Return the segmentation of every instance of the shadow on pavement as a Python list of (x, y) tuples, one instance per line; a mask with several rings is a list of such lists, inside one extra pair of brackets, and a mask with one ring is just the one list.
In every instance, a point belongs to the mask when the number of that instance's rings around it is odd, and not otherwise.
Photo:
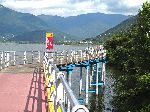
[(41, 67), (35, 67), (35, 68), (31, 82), (30, 88), (28, 96), (26, 103), (24, 112), (46, 112), (46, 100), (44, 94), (44, 89), (43, 78), (43, 74), (41, 72)]

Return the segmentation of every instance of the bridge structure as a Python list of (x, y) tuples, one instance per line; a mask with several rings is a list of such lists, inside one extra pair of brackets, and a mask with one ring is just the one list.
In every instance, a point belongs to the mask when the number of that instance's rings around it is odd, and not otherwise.
[[(96, 95), (101, 94), (102, 94), (103, 90), (99, 87), (104, 87), (106, 82), (105, 78), (106, 76), (105, 66), (106, 60), (106, 51), (102, 45), (94, 47), (90, 47), (83, 50), (73, 51), (51, 52), (44, 52), (44, 55), (42, 56), (40, 51), (28, 51), (20, 52), (20, 54), (14, 51), (9, 51), (1, 52), (0, 57), (1, 55), (0, 62), (0, 70), (2, 71), (8, 67), (8, 69), (11, 65), (16, 67), (18, 63), (24, 65), (36, 63), (41, 66), (36, 66), (33, 74), (33, 78), (28, 96), (24, 110), (24, 112), (35, 112), (33, 111), (40, 112), (75, 112), (89, 112), (88, 106), (89, 102), (90, 95), (91, 93), (95, 93)], [(78, 90), (72, 90), (72, 80), (73, 70), (77, 68), (80, 70), (79, 81), (76, 82), (79, 89)], [(29, 106), (30, 102), (31, 91), (33, 87), (33, 82), (38, 83), (38, 88), (37, 87), (35, 83), (34, 97), (36, 92), (37, 91), (39, 97), (36, 98), (37, 101), (36, 110), (34, 109), (35, 107), (33, 103), (32, 106)], [(74, 91), (78, 91), (78, 98), (74, 93)], [(43, 90), (40, 93), (41, 93), (39, 96), (39, 90)], [(82, 73), (84, 68), (86, 73)], [(34, 77), (36, 77), (36, 81), (34, 81)], [(0, 107), (0, 112), (1, 110), (1, 105)], [(82, 79), (85, 77), (85, 80)], [(28, 108), (26, 107), (30, 107), (30, 109)], [(38, 107), (41, 106), (41, 108)], [(1, 84), (0, 87), (1, 89)], [(1, 93), (0, 96), (1, 98)]]

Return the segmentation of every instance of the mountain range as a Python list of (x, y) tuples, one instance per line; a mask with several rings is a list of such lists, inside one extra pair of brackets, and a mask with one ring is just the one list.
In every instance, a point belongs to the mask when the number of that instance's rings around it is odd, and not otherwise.
[(78, 16), (64, 17), (45, 15), (41, 15), (37, 16), (27, 13), (23, 13), (15, 11), (11, 9), (7, 8), (2, 5), (0, 5), (0, 40), (22, 41), (40, 42), (44, 42), (45, 40), (45, 33), (48, 32), (53, 32), (55, 37), (55, 41), (59, 41), (64, 39), (65, 36), (67, 40), (78, 40), (96, 36), (97, 35), (102, 33), (103, 32), (125, 20), (131, 16), (127, 16), (116, 14), (112, 14), (94, 13), (79, 15)]
[[(59, 31), (51, 26), (48, 25), (38, 17), (28, 13), (22, 13), (12, 10), (1, 5), (0, 6), (0, 40), (9, 40), (22, 41), (20, 40), (28, 41), (28, 39), (34, 37), (36, 32), (36, 37), (34, 38), (38, 39), (35, 41), (40, 41), (41, 35), (42, 34), (43, 36), (41, 37), (44, 37), (46, 32), (53, 32), (56, 38), (54, 39), (56, 40), (60, 40), (62, 37), (67, 35), (69, 38), (74, 37)], [(28, 36), (28, 37), (25, 36), (29, 35)], [(20, 36), (19, 38), (17, 37)]]
[(85, 40), (90, 40), (95, 42), (96, 43), (102, 43), (106, 41), (108, 39), (113, 35), (121, 32), (127, 32), (134, 23), (136, 22), (138, 15), (134, 16), (133, 16), (125, 20), (119, 24), (112, 28), (111, 28), (108, 30), (100, 34), (93, 38), (89, 38)]
[(77, 37), (79, 38), (77, 39), (83, 39), (91, 37), (94, 37), (101, 33), (102, 33), (110, 28), (115, 26), (124, 20), (125, 20), (130, 17), (118, 14), (112, 14), (94, 13), (90, 13), (88, 14), (84, 14), (76, 16), (66, 17), (67, 18), (57, 16), (39, 15), (38, 17), (42, 19), (44, 21), (50, 26), (52, 26), (63, 32), (71, 34)]

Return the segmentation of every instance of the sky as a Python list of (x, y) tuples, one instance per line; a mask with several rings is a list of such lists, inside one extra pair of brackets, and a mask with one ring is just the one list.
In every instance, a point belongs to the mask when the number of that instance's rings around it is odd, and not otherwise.
[[(0, 4), (1, 4), (14, 10), (22, 12), (29, 13), (36, 15), (44, 14), (47, 15), (55, 15), (64, 17), (80, 15), (81, 14), (94, 13), (101, 12), (99, 13), (114, 14), (132, 15), (136, 15), (141, 7), (141, 6), (146, 0), (0, 0)], [(150, 1), (150, 0), (148, 0), (146, 1)]]

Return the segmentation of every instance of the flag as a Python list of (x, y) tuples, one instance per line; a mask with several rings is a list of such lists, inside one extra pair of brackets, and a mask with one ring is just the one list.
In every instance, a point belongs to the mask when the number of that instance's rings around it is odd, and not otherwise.
[(46, 33), (46, 49), (53, 49), (53, 33)]

